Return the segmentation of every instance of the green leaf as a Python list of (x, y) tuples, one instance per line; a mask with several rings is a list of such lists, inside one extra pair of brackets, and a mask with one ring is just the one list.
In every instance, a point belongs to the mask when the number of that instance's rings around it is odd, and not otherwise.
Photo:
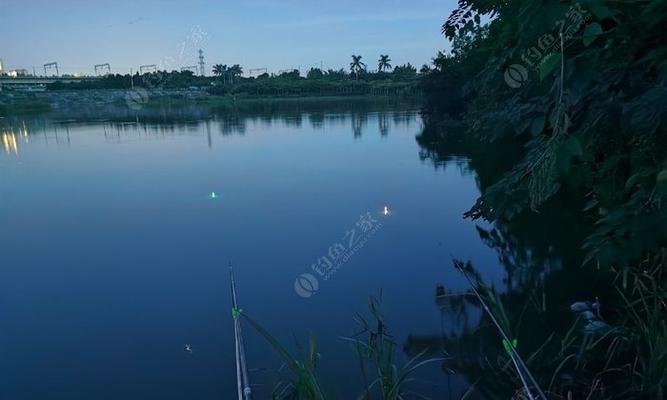
[(586, 27), (583, 37), (583, 43), (585, 46), (589, 46), (596, 38), (598, 36), (603, 33), (602, 32), (602, 27), (597, 23), (592, 23)]
[(505, 350), (508, 354), (510, 353), (510, 349), (516, 350), (518, 343), (517, 339), (512, 339), (512, 341), (511, 343), (504, 339), (502, 341), (503, 346)]
[(554, 71), (559, 64), (561, 60), (561, 53), (551, 53), (544, 58), (541, 63), (539, 67), (540, 73), (540, 80), (542, 80), (552, 72)]
[(667, 183), (667, 169), (665, 169), (658, 173), (656, 179), (658, 183)]
[(597, 5), (590, 5), (589, 7), (590, 9), (597, 19), (601, 20), (612, 17), (613, 16), (618, 12), (603, 5)]
[(565, 143), (572, 156), (576, 156), (578, 157), (582, 156), (583, 152), (583, 151), (580, 140), (576, 137), (572, 135)]
[(654, 171), (650, 169), (645, 169), (636, 173), (629, 177), (625, 184), (625, 188), (626, 190), (630, 190), (642, 180), (646, 178), (651, 175)]
[(594, 199), (589, 200), (584, 207), (584, 211), (589, 211), (595, 207), (599, 206), (599, 202), (596, 198), (592, 198)]
[(664, 195), (667, 194), (667, 169), (663, 170), (657, 174), (656, 179), (656, 189), (659, 193)]
[(562, 143), (559, 147), (557, 151), (557, 167), (560, 173), (567, 173), (571, 164), (573, 158), (579, 157), (583, 154), (583, 150), (580, 141), (576, 137), (572, 136)]
[(545, 122), (545, 116), (541, 115), (532, 120), (530, 130), (531, 128), (531, 133), (534, 137), (538, 135), (543, 131)]

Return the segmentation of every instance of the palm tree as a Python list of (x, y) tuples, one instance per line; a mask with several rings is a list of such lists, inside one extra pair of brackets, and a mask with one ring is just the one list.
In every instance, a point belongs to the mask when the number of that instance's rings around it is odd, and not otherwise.
[(239, 64), (235, 64), (228, 69), (228, 73), (230, 74), (232, 81), (237, 77), (242, 75), (243, 73), (243, 69)]
[(352, 57), (352, 61), (350, 64), (350, 68), (351, 72), (355, 74), (357, 80), (360, 72), (365, 70), (366, 66), (366, 64), (361, 61), (362, 57), (361, 55), (354, 55), (354, 54), (350, 57)]
[(212, 71), (214, 75), (219, 76), (223, 74), (224, 68), (223, 70), (224, 66), (221, 64), (217, 64), (213, 65)]
[(386, 69), (390, 69), (392, 68), (391, 63), (390, 65), (391, 60), (388, 55), (380, 55), (380, 59), (378, 61), (378, 71), (381, 72), (385, 70)]
[(228, 69), (227, 65), (219, 64), (214, 64), (212, 72), (213, 70), (214, 75), (218, 76), (218, 77), (222, 76), (223, 78), (223, 85), (225, 82), (225, 75), (227, 74), (228, 70)]

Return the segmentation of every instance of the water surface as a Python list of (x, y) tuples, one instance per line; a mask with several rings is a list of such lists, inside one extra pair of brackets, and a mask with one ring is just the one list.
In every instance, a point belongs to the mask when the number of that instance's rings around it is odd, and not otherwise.
[[(503, 275), (496, 252), (481, 241), (474, 223), (461, 217), (479, 195), (476, 178), (464, 158), (452, 157), (433, 163), (416, 140), (424, 125), (414, 107), (355, 110), (343, 105), (335, 109), (281, 113), (184, 112), (174, 117), (168, 112), (91, 117), (52, 115), (0, 119), (3, 146), (0, 150), (0, 385), (3, 399), (111, 399), (232, 398), (235, 394), (234, 345), (227, 264), (234, 264), (242, 309), (289, 346), (294, 336), (305, 342), (310, 331), (318, 337), (322, 380), (334, 398), (354, 398), (362, 386), (354, 354), (339, 337), (355, 333), (354, 312), (365, 312), (368, 296), (382, 292), (388, 325), (405, 359), (404, 347), (417, 337), (436, 337), (454, 326), (444, 318), (434, 298), (436, 284), (463, 291), (466, 283), (450, 265), (451, 255), (474, 261), (489, 282), (501, 282)], [(280, 363), (260, 336), (245, 326), (247, 356), (258, 399), (268, 397)], [(365, 215), (380, 226), (326, 281), (311, 268), (335, 246), (342, 243)], [(424, 395), (441, 397), (468, 387), (462, 379), (449, 380), (436, 364), (418, 385)], [(304, 272), (318, 276), (319, 289), (306, 299), (295, 292), (295, 279)], [(192, 354), (183, 350), (186, 343), (192, 345)]]

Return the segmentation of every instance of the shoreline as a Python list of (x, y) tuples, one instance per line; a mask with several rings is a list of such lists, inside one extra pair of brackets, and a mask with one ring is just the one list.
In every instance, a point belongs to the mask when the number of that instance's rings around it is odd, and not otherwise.
[(265, 95), (214, 95), (202, 90), (174, 89), (158, 89), (148, 90), (141, 88), (135, 89), (103, 89), (60, 91), (28, 92), (0, 92), (0, 115), (11, 115), (37, 113), (83, 107), (90, 108), (100, 108), (108, 106), (124, 106), (130, 109), (148, 108), (164, 106), (191, 105), (207, 106), (213, 108), (234, 108), (249, 105), (293, 104), (306, 103), (331, 103), (343, 101), (365, 103), (420, 103), (421, 96), (411, 95), (380, 95), (366, 94), (302, 95), (273, 96)]

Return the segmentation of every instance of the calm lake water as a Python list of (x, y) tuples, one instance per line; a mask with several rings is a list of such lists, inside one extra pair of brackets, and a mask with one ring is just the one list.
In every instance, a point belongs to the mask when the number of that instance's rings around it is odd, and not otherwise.
[[(336, 107), (275, 112), (214, 112), (207, 110), (161, 110), (154, 113), (94, 116), (61, 114), (1, 119), (0, 179), (0, 399), (226, 399), (235, 397), (234, 335), (231, 315), (228, 263), (233, 263), (242, 309), (292, 349), (295, 336), (304, 344), (311, 332), (318, 337), (322, 381), (333, 398), (352, 399), (363, 385), (355, 354), (341, 338), (358, 332), (353, 313), (367, 311), (368, 296), (381, 292), (389, 331), (395, 338), (401, 359), (409, 359), (410, 343), (458, 329), (434, 301), (438, 283), (454, 291), (468, 289), (464, 280), (451, 266), (451, 255), (474, 262), (488, 283), (502, 284), (505, 273), (496, 251), (480, 239), (475, 222), (462, 218), (479, 194), (477, 176), (465, 158), (454, 156), (434, 161), (416, 140), (424, 125), (415, 107), (364, 106), (362, 111), (345, 103)], [(268, 398), (281, 363), (267, 344), (247, 323), (244, 327), (248, 363), (257, 398)], [(448, 377), (437, 364), (417, 375), (419, 393), (436, 398), (458, 398), (468, 385), (461, 376)], [(322, 258), (335, 256), (342, 248), (348, 261), (331, 269)], [(317, 290), (308, 292), (308, 282), (294, 281), (304, 273), (317, 278)], [(190, 343), (192, 354), (183, 350)]]

